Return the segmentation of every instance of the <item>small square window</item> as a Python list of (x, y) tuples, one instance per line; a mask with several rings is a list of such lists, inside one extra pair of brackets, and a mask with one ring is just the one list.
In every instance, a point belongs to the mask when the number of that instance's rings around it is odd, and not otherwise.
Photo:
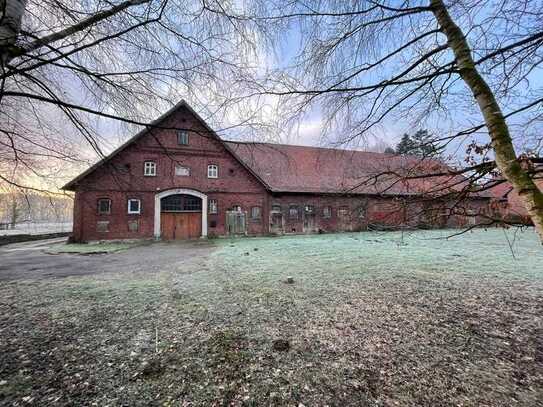
[(291, 205), (289, 208), (289, 218), (292, 219), (298, 219), (298, 207), (294, 205)]
[(109, 231), (108, 226), (109, 228), (109, 221), (98, 221), (97, 224), (97, 232), (107, 232)]
[(218, 166), (214, 164), (210, 164), (209, 166), (208, 164), (208, 169), (207, 174), (208, 178), (218, 178)]
[(110, 214), (111, 212), (111, 200), (107, 198), (101, 198), (103, 199), (98, 199), (97, 209), (99, 214)]
[(141, 210), (141, 201), (138, 199), (129, 199), (128, 202), (128, 214), (140, 214)]
[(255, 206), (251, 208), (251, 218), (255, 220), (262, 218), (261, 217), (261, 207), (257, 206)]
[(188, 145), (189, 143), (189, 138), (188, 131), (184, 130), (179, 130), (177, 133), (177, 140), (179, 145)]
[(332, 212), (332, 208), (329, 206), (327, 206), (323, 208), (323, 217), (326, 218), (331, 218)]
[(216, 199), (210, 199), (208, 204), (209, 208), (209, 214), (217, 214), (218, 212), (218, 203)]
[(188, 167), (177, 165), (175, 167), (175, 175), (178, 176), (190, 176), (190, 168)]
[(153, 161), (145, 161), (144, 164), (144, 176), (156, 176), (156, 163)]

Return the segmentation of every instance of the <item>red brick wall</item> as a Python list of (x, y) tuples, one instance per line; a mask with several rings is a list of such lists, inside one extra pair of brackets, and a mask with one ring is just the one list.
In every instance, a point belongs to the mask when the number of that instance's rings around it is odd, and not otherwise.
[[(247, 213), (248, 234), (255, 235), (269, 233), (271, 205), (281, 205), (284, 220), (283, 231), (287, 233), (303, 233), (308, 232), (304, 225), (304, 207), (309, 204), (315, 208), (315, 229), (325, 232), (366, 230), (368, 226), (393, 227), (400, 225), (420, 226), (423, 208), (420, 203), (410, 203), (407, 207), (402, 200), (383, 197), (368, 197), (294, 194), (270, 195), (256, 178), (235, 159), (206, 129), (187, 109), (180, 109), (162, 123), (162, 127), (189, 128), (189, 146), (178, 146), (176, 130), (154, 129), (116, 155), (111, 161), (100, 167), (78, 184), (74, 207), (74, 241), (113, 239), (152, 238), (154, 234), (155, 193), (171, 189), (182, 188), (197, 190), (218, 201), (218, 214), (208, 214), (208, 236), (226, 235), (226, 210), (237, 204)], [(96, 202), (101, 198), (109, 198), (112, 202), (111, 213), (107, 215), (98, 215)], [(137, 215), (128, 215), (127, 201), (132, 198), (141, 199), (141, 213)], [(147, 177), (143, 175), (145, 160), (154, 160), (157, 164), (157, 176)], [(219, 165), (219, 176), (216, 180), (207, 178), (207, 164)], [(467, 223), (465, 219), (455, 217), (444, 221), (440, 226), (460, 226)], [(191, 175), (187, 177), (175, 175), (175, 164), (191, 168)], [(261, 207), (261, 219), (251, 219), (251, 209), (254, 205)], [(97, 232), (98, 221), (109, 221), (108, 232)], [(138, 232), (129, 231), (128, 223), (133, 220), (140, 222)], [(298, 206), (298, 215), (294, 219), (289, 216), (289, 205)], [(331, 218), (323, 218), (323, 207), (331, 207)], [(339, 208), (346, 208), (346, 217), (339, 216)]]
[[(290, 194), (271, 196), (269, 205), (281, 205), (284, 222), (284, 232), (289, 233), (304, 233), (304, 218), (305, 214), (304, 207), (309, 204), (314, 207), (315, 212), (316, 228), (324, 232), (343, 231), (355, 231), (366, 230), (369, 225), (397, 226), (404, 221), (403, 209), (391, 198), (375, 198), (355, 196), (346, 196)], [(298, 206), (298, 218), (291, 218), (289, 212), (290, 206)], [(325, 207), (331, 208), (331, 215), (328, 219), (322, 215)], [(345, 208), (347, 215), (341, 217), (339, 212), (340, 208)]]
[[(190, 129), (189, 136), (189, 146), (178, 146), (177, 141), (176, 130), (154, 129), (118, 154), (109, 162), (96, 170), (88, 176), (78, 185), (74, 210), (74, 240), (81, 241), (111, 239), (152, 238), (154, 231), (154, 199), (157, 192), (177, 188), (194, 189), (207, 195), (209, 199), (218, 199), (219, 215), (208, 215), (208, 232), (209, 236), (225, 234), (225, 211), (233, 205), (240, 205), (247, 211), (250, 219), (250, 207), (255, 206), (262, 206), (262, 214), (266, 213), (267, 194), (264, 188), (205, 128), (188, 110), (181, 109), (160, 125), (164, 127), (177, 127)], [(249, 219), (247, 231), (251, 234), (259, 234), (266, 233), (266, 222)], [(97, 214), (97, 201), (101, 198), (109, 198), (112, 202), (111, 215), (101, 215)], [(127, 201), (131, 198), (141, 199), (141, 215), (129, 215), (127, 209)], [(151, 160), (157, 162), (157, 177), (148, 177), (143, 175), (143, 168), (145, 160)], [(215, 164), (219, 166), (219, 177), (215, 179), (207, 178), (207, 164)], [(191, 175), (187, 177), (175, 175), (175, 164), (191, 168)], [(128, 221), (139, 219), (139, 232), (128, 232)], [(97, 232), (97, 221), (109, 221), (108, 232)]]

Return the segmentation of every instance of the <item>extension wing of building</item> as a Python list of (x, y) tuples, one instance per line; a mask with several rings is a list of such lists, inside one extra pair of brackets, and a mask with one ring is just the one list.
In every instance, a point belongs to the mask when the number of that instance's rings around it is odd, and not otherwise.
[(73, 240), (78, 241), (147, 238), (178, 239), (241, 234), (259, 235), (263, 234), (304, 233), (363, 230), (377, 228), (462, 226), (476, 223), (486, 216), (490, 197), (472, 191), (463, 177), (452, 174), (451, 170), (439, 161), (369, 152), (261, 143), (243, 143), (222, 140), (191, 107), (182, 101), (144, 130), (137, 134), (108, 156), (65, 185), (63, 189), (75, 191)]

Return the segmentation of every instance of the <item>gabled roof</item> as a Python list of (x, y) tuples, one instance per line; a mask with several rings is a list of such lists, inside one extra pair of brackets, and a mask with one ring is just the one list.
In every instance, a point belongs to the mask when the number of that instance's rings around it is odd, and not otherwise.
[[(404, 196), (426, 194), (440, 195), (464, 189), (467, 182), (464, 177), (457, 175), (446, 175), (427, 177), (423, 175), (434, 173), (446, 173), (451, 170), (443, 162), (432, 159), (422, 159), (418, 157), (350, 150), (265, 143), (223, 141), (207, 124), (183, 99), (176, 105), (131, 138), (104, 158), (63, 186), (64, 190), (75, 190), (79, 182), (98, 168), (108, 162), (122, 151), (145, 135), (153, 128), (164, 128), (160, 124), (181, 107), (186, 108), (204, 127), (214, 137), (221, 142), (229, 153), (270, 192), (281, 193), (361, 194), (398, 195)], [(424, 176), (408, 181), (402, 179), (406, 174)]]
[[(94, 164), (62, 187), (63, 190), (75, 190), (78, 182), (79, 182), (98, 168), (110, 161), (113, 158), (122, 151), (145, 135), (154, 128), (162, 128), (161, 123), (182, 107), (186, 108), (205, 128), (213, 137), (222, 142), (222, 140), (216, 133), (204, 120), (185, 100), (182, 100), (155, 120), (149, 123), (147, 127), (136, 134), (108, 155)], [(264, 181), (260, 179), (258, 175), (253, 172), (251, 168), (248, 168), (244, 162), (240, 161), (236, 155), (231, 152), (229, 146), (225, 144), (225, 147), (233, 156), (243, 166), (267, 188), (269, 188)]]
[[(401, 195), (418, 195), (422, 194), (439, 195), (462, 190), (467, 184), (467, 180), (461, 176), (447, 173), (453, 170), (441, 161), (434, 159), (362, 151), (263, 143), (232, 142), (228, 141), (231, 151), (264, 180), (272, 192), (296, 193), (311, 193)], [(405, 175), (420, 176), (420, 178), (405, 180)], [(448, 174), (428, 177), (424, 175), (437, 174)]]

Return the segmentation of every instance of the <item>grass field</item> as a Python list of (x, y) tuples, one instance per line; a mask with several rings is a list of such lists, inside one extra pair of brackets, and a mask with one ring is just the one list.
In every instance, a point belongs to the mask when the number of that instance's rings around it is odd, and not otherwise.
[[(449, 406), (538, 406), (543, 398), (543, 251), (533, 231), (478, 230), (445, 240), (453, 231), (370, 233), (211, 240), (208, 255), (162, 268), (57, 279), (12, 281), (0, 284), (0, 403), (27, 405), (212, 405)], [(274, 350), (276, 340), (288, 340), (289, 350)], [(290, 275), (295, 283), (285, 283)]]

